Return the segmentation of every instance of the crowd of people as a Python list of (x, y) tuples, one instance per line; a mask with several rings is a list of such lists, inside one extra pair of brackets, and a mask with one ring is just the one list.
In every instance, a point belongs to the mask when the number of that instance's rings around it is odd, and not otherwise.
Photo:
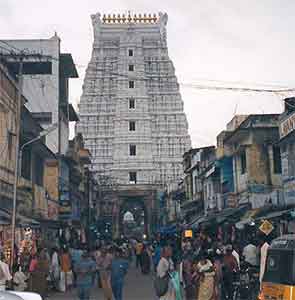
[(243, 247), (215, 240), (208, 235), (200, 233), (193, 238), (164, 238), (159, 236), (151, 241), (130, 239), (118, 241), (101, 242), (93, 249), (89, 250), (84, 244), (71, 248), (66, 247), (47, 249), (39, 249), (35, 254), (31, 256), (27, 267), (17, 264), (11, 273), (3, 258), (0, 261), (0, 289), (3, 290), (7, 287), (19, 291), (30, 291), (39, 293), (45, 299), (50, 291), (64, 293), (76, 287), (79, 299), (84, 300), (90, 299), (90, 293), (94, 285), (101, 287), (105, 300), (123, 300), (124, 279), (130, 266), (133, 262), (135, 268), (139, 269), (143, 276), (149, 275), (154, 281), (155, 293), (160, 300), (232, 300), (234, 295), (234, 282), (240, 270), (245, 263), (261, 272), (256, 281), (261, 280), (264, 269), (267, 249), (269, 245), (267, 241), (244, 241)]
[(41, 295), (42, 299), (46, 299), (50, 293), (60, 292), (65, 293), (73, 288), (77, 288), (78, 297), (82, 300), (89, 300), (91, 289), (97, 281), (97, 285), (103, 289), (105, 300), (114, 299), (118, 300), (122, 299), (123, 280), (128, 270), (128, 257), (126, 257), (126, 250), (114, 244), (104, 246), (99, 246), (91, 250), (84, 245), (80, 245), (74, 248), (69, 248), (65, 246), (59, 249), (54, 247), (50, 251), (44, 248), (40, 249), (29, 258), (27, 267), (17, 263), (11, 271), (3, 254), (0, 258), (0, 290), (28, 291), (37, 293)]
[[(253, 286), (249, 287), (249, 293), (256, 293), (253, 298), (258, 297), (259, 287), (262, 279), (265, 266), (267, 250), (270, 242), (265, 238), (261, 240), (250, 239), (242, 243), (236, 244), (229, 242), (225, 243), (213, 238), (208, 235), (200, 233), (194, 238), (184, 239), (182, 242), (182, 253), (180, 261), (173, 261), (173, 256), (170, 251), (168, 258), (172, 258), (171, 262), (166, 258), (165, 264), (167, 269), (168, 261), (170, 266), (178, 266), (181, 286), (182, 296), (177, 296), (177, 286), (172, 294), (159, 299), (168, 300), (182, 299), (191, 300), (234, 300), (235, 284), (240, 279), (239, 275), (243, 270), (247, 270), (249, 276), (253, 276)], [(160, 262), (157, 269), (159, 276), (164, 276), (164, 272), (160, 272), (161, 262)], [(251, 299), (250, 295), (246, 295), (246, 299)], [(162, 259), (166, 257), (162, 252)]]

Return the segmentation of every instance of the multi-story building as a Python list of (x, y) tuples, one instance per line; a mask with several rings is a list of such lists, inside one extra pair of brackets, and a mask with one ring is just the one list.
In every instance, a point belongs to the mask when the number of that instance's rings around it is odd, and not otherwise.
[[(69, 90), (69, 78), (77, 78), (78, 74), (71, 55), (67, 53), (61, 53), (60, 47), (61, 39), (55, 34), (52, 38), (46, 39), (8, 40), (1, 40), (1, 52), (5, 53), (5, 47), (8, 53), (14, 52), (17, 54), (24, 52), (28, 57), (24, 61), (23, 94), (29, 101), (25, 104), (28, 109), (43, 128), (47, 128), (54, 124), (59, 122), (59, 129), (49, 133), (46, 139), (46, 145), (55, 153), (65, 154), (68, 148), (69, 132), (69, 122), (73, 121), (77, 121), (73, 107), (69, 102), (68, 92)], [(42, 68), (37, 64), (42, 61), (43, 63)], [(32, 54), (32, 57), (28, 56)]]
[(12, 208), (12, 200), (14, 176), (15, 164), (15, 139), (16, 121), (17, 99), (17, 86), (15, 80), (4, 65), (0, 63), (0, 199), (2, 208)]
[(216, 151), (215, 146), (207, 146), (209, 147), (195, 148), (190, 150), (184, 154), (183, 167), (184, 167), (185, 179), (186, 200), (182, 204), (182, 212), (188, 222), (196, 215), (206, 213), (210, 210), (217, 209), (218, 205), (219, 183), (219, 170), (215, 164), (216, 160)]
[(153, 185), (157, 189), (168, 182), (177, 181), (183, 173), (182, 166), (182, 155), (192, 146), (188, 132), (188, 126), (173, 64), (168, 55), (166, 30), (167, 20), (167, 14), (161, 14), (157, 16), (146, 15), (110, 16), (92, 15), (92, 20), (94, 32), (94, 40), (91, 60), (87, 68), (79, 110), (80, 121), (77, 127), (77, 131), (82, 133), (85, 139), (85, 145), (91, 151), (93, 159), (93, 169), (97, 172), (97, 176), (107, 176), (119, 186), (132, 190), (144, 185)]
[[(47, 159), (55, 159), (55, 156), (45, 144), (45, 137), (39, 139), (23, 148), (24, 144), (39, 136), (43, 129), (36, 121), (28, 110), (23, 106), (21, 110), (20, 129), (20, 163), (21, 161), (17, 191), (17, 212), (22, 215), (44, 219), (48, 219), (48, 202), (50, 199), (46, 189), (45, 178), (46, 176), (45, 171)], [(1, 208), (11, 212), (13, 204), (13, 189), (15, 164), (16, 138), (16, 108), (18, 99), (17, 96), (18, 85), (13, 73), (5, 64), (0, 64), (0, 166), (0, 196)], [(27, 101), (23, 96), (22, 98), (23, 103)]]
[(295, 98), (294, 97), (290, 98), (285, 98), (285, 108), (283, 113), (281, 114), (279, 123), (280, 133), (280, 144), (282, 164), (282, 178), (284, 194), (284, 198), (285, 204), (289, 205), (295, 203), (295, 145), (294, 141), (295, 123)]
[[(223, 139), (219, 138), (219, 145), (222, 146), (219, 150), (219, 159), (224, 159), (229, 157), (231, 160), (221, 173), (222, 185), (226, 185), (225, 175), (230, 180), (232, 170), (234, 189), (234, 194), (230, 206), (235, 206), (243, 204), (249, 204), (254, 208), (258, 208), (270, 203), (279, 205), (282, 201), (281, 160), (280, 149), (277, 144), (279, 140), (279, 130), (278, 123), (279, 115), (275, 114), (265, 115), (250, 115), (243, 121), (223, 135)], [(228, 187), (232, 187), (231, 182)]]

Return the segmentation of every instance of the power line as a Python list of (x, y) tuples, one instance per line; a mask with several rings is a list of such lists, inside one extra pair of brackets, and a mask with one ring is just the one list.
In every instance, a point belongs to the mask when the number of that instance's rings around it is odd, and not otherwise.
[(286, 93), (295, 92), (295, 88), (274, 89), (272, 89), (254, 88), (242, 87), (230, 87), (214, 86), (195, 84), (181, 84), (181, 85), (195, 89), (204, 90), (226, 91), (248, 92), (265, 93), (279, 93), (281, 92)]
[[(241, 92), (272, 93), (276, 93), (285, 92), (289, 93), (291, 92), (295, 92), (295, 88), (288, 88), (272, 89), (260, 88), (238, 87), (230, 87), (218, 86), (214, 85), (214, 86), (198, 84), (190, 83), (180, 83), (181, 86), (202, 90), (228, 91), (237, 92)], [(151, 80), (159, 81), (163, 77), (160, 73), (150, 73), (143, 71), (135, 71), (134, 73), (135, 77), (138, 73), (142, 73), (147, 76), (144, 78), (134, 78), (133, 81), (153, 81)], [(115, 76), (124, 77), (132, 80), (132, 76), (129, 74), (118, 73), (106, 70), (107, 69), (100, 69), (96, 68), (96, 71), (101, 72)], [(22, 50), (2, 40), (1, 42), (14, 49), (20, 52), (26, 50), (24, 49)], [(53, 60), (60, 61), (60, 59), (49, 55), (44, 55), (40, 53), (39, 55), (45, 57), (49, 58)], [(207, 81), (218, 82), (222, 82), (224, 81), (213, 80), (209, 79)], [(86, 66), (75, 64), (78, 68), (86, 67)], [(266, 84), (259, 84), (251, 83), (251, 84), (268, 86)], [(150, 77), (153, 75), (158, 75), (158, 78)], [(238, 82), (232, 82), (233, 84), (242, 83), (237, 81)], [(7, 51), (9, 49), (3, 48)], [(272, 86), (274, 85), (269, 85)]]

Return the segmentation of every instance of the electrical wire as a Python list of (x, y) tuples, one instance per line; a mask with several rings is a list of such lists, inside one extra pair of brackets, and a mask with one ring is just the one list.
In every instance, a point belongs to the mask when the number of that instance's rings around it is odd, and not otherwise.
[[(190, 83), (180, 83), (182, 86), (195, 89), (202, 90), (230, 91), (245, 92), (268, 93), (277, 93), (284, 92), (291, 93), (295, 92), (295, 88), (288, 88), (272, 89), (258, 88), (240, 87), (236, 87), (214, 86), (198, 84)], [(115, 76), (123, 77), (128, 78), (132, 81), (132, 77), (130, 74), (118, 73), (109, 71), (109, 72), (105, 69), (100, 69), (96, 68), (96, 71), (101, 72)], [(155, 80), (160, 81), (158, 80), (163, 77), (160, 73), (151, 73), (150, 77), (142, 78), (134, 78), (135, 81), (146, 81)], [(40, 53), (40, 57), (46, 57), (53, 60), (60, 61), (60, 59), (49, 55), (46, 56)], [(6, 44), (6, 45), (11, 47), (16, 50), (21, 52), (22, 50), (2, 40), (1, 42)], [(146, 76), (149, 76), (149, 72), (139, 71), (135, 71), (134, 74), (142, 73)], [(223, 82), (209, 79), (206, 81), (219, 82)], [(75, 66), (80, 67), (86, 67), (86, 66), (75, 64)], [(153, 78), (152, 75), (157, 75), (157, 78)], [(239, 81), (231, 83), (237, 84)], [(254, 83), (251, 84), (260, 85)], [(267, 85), (265, 84), (259, 84), (261, 85)], [(172, 77), (175, 78), (174, 74)]]

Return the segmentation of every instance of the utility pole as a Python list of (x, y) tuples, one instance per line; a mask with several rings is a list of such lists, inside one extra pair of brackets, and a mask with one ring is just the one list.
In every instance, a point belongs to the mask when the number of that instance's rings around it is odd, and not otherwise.
[(16, 217), (17, 203), (17, 188), (18, 184), (19, 162), (19, 156), (20, 134), (21, 113), (22, 101), (23, 78), (23, 57), (20, 57), (18, 75), (18, 90), (17, 99), (16, 122), (16, 136), (15, 159), (15, 165), (13, 193), (13, 201), (12, 222), (12, 226), (11, 231), (12, 229), (11, 248), (11, 254), (10, 265), (12, 271), (14, 261), (15, 238)]

